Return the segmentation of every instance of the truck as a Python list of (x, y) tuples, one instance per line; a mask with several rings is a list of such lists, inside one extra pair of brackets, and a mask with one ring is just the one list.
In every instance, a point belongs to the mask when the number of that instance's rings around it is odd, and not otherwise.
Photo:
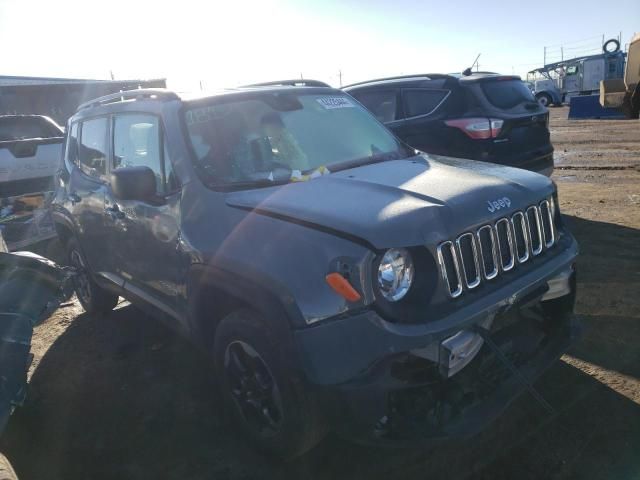
[(40, 115), (1, 115), (0, 120), (0, 227), (10, 250), (17, 250), (55, 237), (55, 230), (46, 206), (50, 200), (54, 189), (54, 177), (59, 165), (64, 135), (63, 129), (48, 117)]
[[(534, 85), (534, 94), (539, 103), (545, 106), (554, 105), (559, 106), (569, 101), (571, 96), (597, 94), (600, 89), (600, 82), (604, 80), (621, 79), (623, 75), (626, 55), (620, 48), (618, 40), (610, 39), (603, 46), (603, 53), (599, 54), (578, 57), (548, 64), (527, 73), (527, 81)], [(611, 44), (615, 45), (613, 49), (607, 48)]]
[(628, 47), (625, 71), (623, 78), (619, 78), (605, 79), (600, 82), (600, 103), (603, 108), (615, 108), (620, 110), (629, 118), (639, 118), (640, 110), (640, 33), (636, 33), (633, 37)]

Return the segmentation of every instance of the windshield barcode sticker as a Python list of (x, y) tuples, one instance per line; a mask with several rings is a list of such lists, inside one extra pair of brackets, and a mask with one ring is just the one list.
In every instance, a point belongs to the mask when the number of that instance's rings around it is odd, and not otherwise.
[(346, 108), (355, 106), (350, 100), (345, 97), (322, 97), (316, 99), (318, 103), (320, 103), (324, 108), (329, 109)]

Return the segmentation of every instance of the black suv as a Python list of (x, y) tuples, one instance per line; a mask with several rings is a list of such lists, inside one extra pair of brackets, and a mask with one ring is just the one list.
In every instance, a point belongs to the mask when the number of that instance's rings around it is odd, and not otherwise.
[(407, 144), (424, 152), (483, 161), (527, 169), (549, 176), (553, 170), (553, 148), (550, 142), (548, 110), (537, 102), (531, 92), (519, 77), (485, 73), (474, 73), (468, 76), (436, 74), (406, 76), (367, 81), (342, 88), (358, 100)]
[(477, 432), (496, 416), (567, 348), (577, 332), (572, 324), (577, 244), (560, 217), (554, 184), (546, 177), (519, 169), (420, 154), (406, 146), (345, 92), (326, 87), (277, 85), (232, 90), (212, 96), (188, 97), (161, 90), (141, 90), (104, 97), (80, 107), (68, 123), (65, 152), (53, 212), (59, 235), (77, 272), (76, 296), (88, 312), (105, 312), (115, 307), (119, 295), (158, 317), (210, 354), (222, 394), (240, 427), (260, 446), (285, 457), (299, 454), (315, 445), (329, 428), (361, 440), (388, 442), (430, 440)]

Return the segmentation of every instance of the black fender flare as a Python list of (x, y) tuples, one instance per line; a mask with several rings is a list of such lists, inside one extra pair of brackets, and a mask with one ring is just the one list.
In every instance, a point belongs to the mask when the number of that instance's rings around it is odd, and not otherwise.
[(215, 331), (220, 320), (219, 313), (214, 312), (211, 320), (214, 324), (206, 325), (207, 319), (201, 310), (203, 303), (212, 298), (220, 298), (253, 309), (263, 317), (274, 328), (278, 330), (278, 334), (291, 339), (287, 344), (292, 347), (292, 332), (295, 328), (305, 324), (304, 318), (293, 297), (280, 285), (265, 275), (254, 272), (243, 274), (215, 265), (198, 263), (191, 266), (187, 277), (188, 320), (193, 339), (204, 348), (209, 348), (208, 343), (212, 340), (211, 336)]

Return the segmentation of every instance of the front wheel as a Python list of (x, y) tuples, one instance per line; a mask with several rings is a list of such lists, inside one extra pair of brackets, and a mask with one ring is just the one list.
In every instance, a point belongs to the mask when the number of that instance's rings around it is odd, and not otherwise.
[(545, 107), (546, 107), (550, 106), (553, 101), (550, 95), (546, 93), (539, 93), (535, 96), (539, 104)]
[(111, 311), (117, 304), (119, 296), (105, 290), (96, 284), (88, 270), (87, 263), (77, 241), (73, 238), (68, 242), (67, 249), (67, 257), (70, 265), (75, 268), (77, 272), (73, 279), (74, 287), (77, 297), (85, 311), (88, 313), (105, 313)]
[(284, 339), (278, 339), (274, 330), (267, 325), (266, 321), (250, 310), (240, 310), (225, 317), (217, 327), (214, 345), (214, 357), (216, 374), (225, 403), (232, 413), (235, 420), (247, 437), (259, 448), (282, 458), (287, 459), (301, 455), (318, 444), (326, 432), (326, 425), (322, 421), (313, 395), (304, 385), (281, 347)]

